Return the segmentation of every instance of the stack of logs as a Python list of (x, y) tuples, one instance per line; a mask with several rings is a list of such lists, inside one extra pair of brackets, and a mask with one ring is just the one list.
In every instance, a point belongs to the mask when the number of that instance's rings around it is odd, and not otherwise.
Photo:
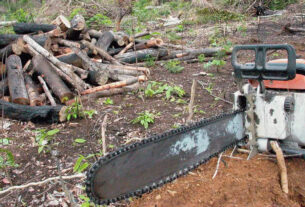
[[(143, 40), (139, 38), (149, 34), (149, 32), (129, 36), (122, 32), (106, 31), (102, 32), (87, 28), (84, 17), (77, 14), (70, 22), (62, 15), (56, 18), (51, 24), (17, 23), (13, 25), (15, 34), (0, 34), (0, 73), (1, 77), (0, 86), (0, 106), (6, 117), (25, 121), (44, 122), (65, 121), (65, 105), (69, 105), (75, 101), (74, 97), (79, 96), (83, 99), (102, 97), (134, 90), (139, 87), (139, 82), (146, 81), (150, 73), (149, 69), (145, 67), (140, 67), (136, 64), (152, 56), (155, 60), (165, 60), (179, 58), (191, 59), (201, 54), (213, 57), (221, 48), (190, 49), (163, 43), (162, 39)], [(169, 47), (176, 48), (168, 51)]]

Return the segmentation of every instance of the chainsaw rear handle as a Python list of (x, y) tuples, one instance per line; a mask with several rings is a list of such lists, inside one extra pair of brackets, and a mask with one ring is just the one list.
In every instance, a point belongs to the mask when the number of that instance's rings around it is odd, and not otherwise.
[[(264, 80), (291, 80), (295, 78), (296, 74), (296, 54), (295, 50), (292, 46), (287, 44), (279, 45), (271, 45), (273, 44), (268, 45), (262, 44), (264, 45), (239, 45), (235, 46), (232, 52), (232, 65), (234, 69), (234, 73), (236, 78), (241, 79)], [(285, 64), (274, 64), (266, 63), (267, 51), (269, 50), (286, 50), (288, 55), (288, 62)], [(253, 50), (255, 53), (255, 63), (239, 64), (237, 61), (237, 53), (242, 50), (246, 51)]]

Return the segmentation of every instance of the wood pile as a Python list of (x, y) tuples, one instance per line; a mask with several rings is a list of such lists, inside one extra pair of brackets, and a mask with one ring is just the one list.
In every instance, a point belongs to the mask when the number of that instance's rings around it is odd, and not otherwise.
[(147, 32), (130, 36), (122, 32), (106, 31), (102, 32), (87, 28), (83, 15), (77, 15), (69, 22), (62, 14), (50, 24), (22, 23), (14, 23), (13, 27), (16, 34), (0, 34), (0, 73), (1, 77), (0, 84), (0, 105), (6, 117), (27, 121), (46, 121), (51, 122), (64, 121), (64, 105), (69, 105), (74, 102), (76, 96), (81, 96), (81, 99), (88, 99), (111, 95), (135, 90), (139, 87), (139, 83), (147, 80), (150, 73), (149, 69), (145, 67), (139, 67), (136, 63), (145, 61), (148, 57), (152, 57), (156, 60), (164, 60), (180, 58), (193, 58), (201, 54), (208, 56), (214, 56), (221, 48), (192, 49), (175, 46), (172, 51), (173, 45), (165, 45), (161, 39), (142, 40), (138, 38), (150, 34)]

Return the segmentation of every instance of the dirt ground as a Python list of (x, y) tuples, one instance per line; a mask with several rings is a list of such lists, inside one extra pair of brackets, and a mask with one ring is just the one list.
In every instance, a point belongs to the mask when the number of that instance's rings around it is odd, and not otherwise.
[[(0, 171), (0, 188), (4, 189), (12, 185), (20, 185), (30, 182), (37, 182), (53, 176), (73, 174), (73, 167), (79, 156), (100, 153), (102, 146), (99, 141), (101, 137), (100, 132), (104, 115), (108, 114), (106, 137), (107, 150), (111, 151), (122, 145), (136, 141), (151, 134), (162, 132), (180, 124), (184, 124), (187, 117), (187, 104), (181, 104), (164, 100), (164, 95), (151, 98), (144, 97), (142, 89), (139, 92), (113, 96), (114, 105), (106, 105), (102, 102), (106, 99), (93, 100), (83, 105), (87, 108), (94, 109), (98, 111), (93, 119), (84, 119), (61, 124), (46, 125), (20, 122), (12, 120), (1, 120), (1, 138), (10, 137), (11, 143), (6, 147), (13, 152), (18, 167), (8, 169), (9, 179)], [(238, 206), (269, 207), (300, 207), (305, 206), (305, 161), (300, 159), (287, 159), (289, 186), (289, 194), (285, 195), (281, 190), (278, 167), (274, 158), (259, 155), (247, 162), (245, 154), (236, 154), (234, 159), (226, 156), (231, 152), (226, 152), (222, 159), (217, 176), (212, 179), (216, 167), (217, 157), (187, 175), (163, 187), (141, 197), (111, 205), (113, 206), (156, 207), (200, 206), (213, 207), (223, 206), (228, 207)], [(168, 72), (164, 67), (157, 65), (151, 68), (151, 76), (148, 80), (161, 82), (182, 87), (187, 93), (182, 99), (188, 104), (190, 97), (190, 92), (193, 79), (202, 81), (205, 87), (212, 87), (212, 94), (232, 102), (232, 93), (237, 90), (232, 74), (233, 70), (228, 55), (226, 65), (217, 72), (216, 68), (204, 69), (202, 63), (182, 64), (185, 68), (182, 73), (174, 74)], [(227, 38), (235, 44), (278, 43), (288, 43), (294, 45), (299, 56), (305, 59), (305, 50), (304, 35), (286, 34), (282, 29), (285, 22), (289, 21), (292, 14), (299, 12), (299, 5), (295, 5), (288, 8), (290, 16), (280, 17), (262, 18), (258, 28), (258, 23), (256, 19), (247, 23), (248, 30), (242, 33), (236, 30), (236, 22), (228, 25)], [(44, 186), (26, 188), (0, 196), (0, 206), (69, 206), (62, 184), (58, 182), (52, 182)], [(209, 117), (231, 109), (232, 105), (217, 99), (209, 94), (202, 86), (197, 85), (195, 101), (196, 111), (193, 121)], [(53, 129), (57, 128), (61, 131), (54, 138), (52, 150), (58, 152), (58, 158), (48, 153), (38, 153), (33, 130), (40, 128)], [(195, 35), (184, 34), (183, 40), (190, 47), (208, 47), (208, 33), (216, 25), (191, 25), (186, 29), (197, 31)], [(142, 127), (131, 123), (138, 113), (146, 110), (160, 114), (156, 119), (154, 124), (146, 130)], [(65, 180), (65, 184), (75, 197), (77, 203), (81, 203), (80, 195), (84, 194), (83, 187), (84, 179)], [(78, 144), (73, 141), (79, 137), (87, 141), (83, 144)], [(92, 164), (96, 159), (97, 155), (87, 159)], [(205, 72), (213, 75), (195, 76), (201, 72)], [(6, 182), (11, 178), (11, 183)]]

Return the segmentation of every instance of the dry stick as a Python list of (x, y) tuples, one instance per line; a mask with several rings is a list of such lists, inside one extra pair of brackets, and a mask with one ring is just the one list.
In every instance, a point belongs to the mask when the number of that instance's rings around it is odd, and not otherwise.
[(218, 172), (219, 167), (223, 152), (219, 155), (219, 157), (217, 163), (216, 169), (214, 174), (212, 178), (213, 180), (215, 178)]
[[(135, 42), (130, 42), (126, 47), (117, 54), (118, 55), (124, 54), (124, 53), (133, 47), (134, 43)], [(114, 57), (116, 57), (115, 55)]]
[[(227, 103), (233, 105), (233, 103), (222, 98), (215, 95), (211, 93), (207, 93), (210, 95), (215, 98)], [(198, 80), (197, 82), (201, 85), (203, 89), (209, 92), (204, 86), (203, 82), (202, 82)]]
[(23, 37), (24, 41), (28, 43), (31, 47), (35, 48), (36, 51), (45, 57), (51, 62), (55, 65), (61, 70), (69, 76), (70, 76), (73, 81), (69, 83), (72, 85), (72, 86), (81, 91), (85, 89), (85, 88), (89, 88), (89, 85), (87, 84), (79, 77), (73, 72), (74, 66), (66, 64), (60, 61), (46, 50), (37, 43), (30, 37), (28, 35), (24, 35)]
[[(0, 195), (2, 195), (8, 192), (15, 190), (23, 189), (34, 186), (39, 186), (47, 183), (52, 181), (56, 181), (60, 179), (60, 176), (56, 176), (58, 177), (52, 177), (42, 181), (37, 182), (33, 182), (26, 184), (18, 186), (13, 186), (4, 190), (0, 191)], [(62, 179), (65, 180), (73, 179), (78, 178), (85, 178), (85, 174), (74, 174), (76, 175), (65, 176), (61, 176)]]
[(0, 26), (10, 26), (18, 22), (16, 21), (1, 21), (0, 24)]
[(60, 44), (61, 45), (67, 46), (68, 47), (72, 47), (81, 48), (81, 45), (79, 43), (63, 39), (57, 38), (53, 40), (55, 41), (55, 42)]
[(87, 41), (83, 40), (82, 42), (81, 40), (81, 43), (93, 51), (97, 51), (100, 56), (107, 60), (116, 65), (123, 65), (120, 62), (111, 56), (105, 51), (103, 49), (99, 48)]
[(106, 138), (105, 134), (106, 132), (107, 120), (108, 116), (107, 113), (104, 117), (101, 127), (102, 144), (103, 156), (105, 156), (107, 152), (106, 143)]
[(188, 106), (189, 115), (186, 122), (189, 123), (192, 119), (194, 112), (193, 113), (194, 98), (195, 100), (196, 87), (197, 83), (195, 79), (193, 79), (193, 81), (191, 89), (191, 97), (190, 102)]
[(287, 169), (285, 163), (285, 161), (282, 150), (279, 145), (277, 141), (270, 141), (271, 146), (273, 150), (276, 154), (277, 162), (278, 160), (278, 165), (280, 169), (281, 179), (281, 183), (282, 189), (284, 193), (288, 194), (289, 190), (288, 191), (288, 186)]
[(41, 76), (38, 76), (38, 79), (42, 86), (44, 90), (44, 91), (48, 98), (52, 106), (56, 106), (56, 103), (52, 95), (51, 94), (51, 93), (48, 88), (45, 82)]
[(147, 79), (147, 77), (143, 75), (141, 76), (132, 78), (122, 81), (120, 81), (108, 84), (101, 86), (100, 86), (85, 90), (86, 91), (81, 92), (81, 95), (84, 95), (93, 93), (101, 91), (106, 90), (113, 88), (119, 88), (128, 85), (130, 85), (137, 82), (146, 81)]

